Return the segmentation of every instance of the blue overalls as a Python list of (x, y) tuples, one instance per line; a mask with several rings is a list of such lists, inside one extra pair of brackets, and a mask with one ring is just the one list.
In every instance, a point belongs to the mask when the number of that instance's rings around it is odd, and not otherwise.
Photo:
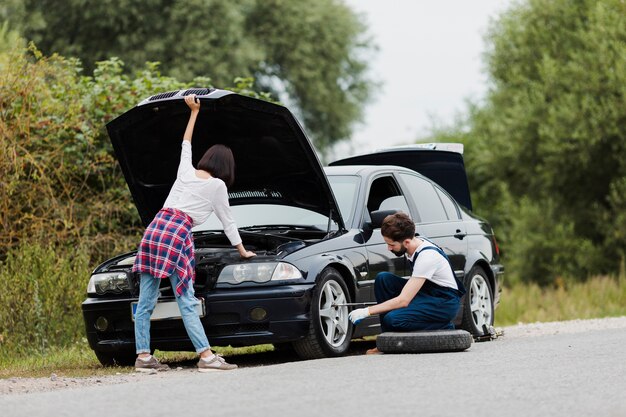
[[(460, 305), (460, 300), (465, 292), (464, 285), (454, 276), (454, 270), (445, 252), (437, 246), (429, 246), (422, 249), (415, 254), (413, 259), (416, 259), (423, 250), (434, 250), (441, 254), (449, 263), (454, 277), (457, 283), (458, 289), (440, 286), (427, 279), (421, 288), (408, 306), (380, 314), (380, 319), (382, 332), (396, 331), (395, 332), (423, 330), (454, 329), (452, 321), (457, 315)], [(388, 272), (382, 272), (377, 275), (375, 282), (375, 296), (378, 304), (398, 296), (408, 280)], [(414, 263), (409, 260), (412, 272)]]

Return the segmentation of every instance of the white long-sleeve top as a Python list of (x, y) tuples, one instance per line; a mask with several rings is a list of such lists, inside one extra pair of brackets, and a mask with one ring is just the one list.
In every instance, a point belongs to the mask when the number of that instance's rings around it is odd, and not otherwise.
[(190, 141), (183, 140), (180, 164), (178, 168), (177, 177), (163, 206), (165, 208), (173, 208), (183, 211), (192, 218), (194, 226), (204, 223), (214, 211), (223, 226), (224, 231), (232, 245), (239, 245), (242, 241), (230, 209), (226, 184), (221, 179), (212, 177), (207, 179), (198, 177), (192, 163), (192, 150)]

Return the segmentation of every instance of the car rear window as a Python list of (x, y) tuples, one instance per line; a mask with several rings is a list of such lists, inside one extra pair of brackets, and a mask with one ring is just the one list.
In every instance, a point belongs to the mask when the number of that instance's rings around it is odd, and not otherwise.
[(440, 189), (436, 186), (435, 188), (442, 202), (449, 220), (459, 220), (459, 215), (457, 206), (451, 198)]
[(424, 223), (445, 221), (449, 218), (439, 196), (431, 183), (419, 177), (408, 174), (399, 174), (406, 184), (412, 199), (418, 211), (420, 217), (420, 221)]

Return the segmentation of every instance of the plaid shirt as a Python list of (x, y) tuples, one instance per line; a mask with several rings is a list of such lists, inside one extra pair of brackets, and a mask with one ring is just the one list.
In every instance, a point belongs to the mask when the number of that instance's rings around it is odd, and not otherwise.
[(195, 263), (193, 237), (191, 231), (193, 222), (190, 216), (179, 210), (170, 208), (163, 208), (157, 214), (146, 230), (140, 244), (133, 268), (133, 272), (147, 273), (156, 278), (164, 279), (172, 275), (176, 272), (179, 279), (175, 289), (177, 296), (182, 295), (189, 286), (193, 284), (195, 277)]

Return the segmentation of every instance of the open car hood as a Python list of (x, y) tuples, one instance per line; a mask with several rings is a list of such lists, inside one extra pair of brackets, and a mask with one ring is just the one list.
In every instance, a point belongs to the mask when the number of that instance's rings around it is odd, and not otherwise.
[(472, 211), (472, 205), (469, 187), (462, 154), (462, 144), (420, 144), (416, 145), (402, 146), (379, 150), (372, 153), (355, 156), (335, 161), (329, 164), (330, 166), (347, 165), (393, 165), (405, 167), (420, 173), (434, 181), (447, 191), (456, 201)]
[(225, 144), (232, 149), (235, 159), (235, 182), (229, 189), (230, 205), (267, 203), (288, 205), (307, 209), (331, 217), (340, 227), (344, 227), (335, 199), (312, 145), (292, 113), (285, 107), (223, 90), (205, 88), (174, 91), (151, 96), (106, 125), (116, 155), (144, 225), (148, 225), (163, 205), (175, 180), (180, 159), (182, 138), (189, 118), (190, 110), (184, 102), (184, 96), (195, 93), (201, 101), (201, 107), (194, 131), (192, 145), (192, 162), (195, 166), (208, 148), (215, 144)]

